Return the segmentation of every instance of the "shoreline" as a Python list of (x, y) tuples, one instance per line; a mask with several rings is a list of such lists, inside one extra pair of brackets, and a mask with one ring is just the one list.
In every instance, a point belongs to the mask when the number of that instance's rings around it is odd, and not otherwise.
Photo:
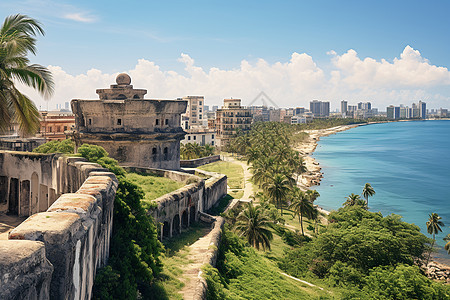
[[(304, 159), (307, 170), (309, 170), (300, 176), (297, 182), (297, 186), (304, 191), (308, 190), (313, 186), (320, 185), (321, 178), (323, 178), (322, 169), (316, 159), (311, 156), (317, 147), (321, 137), (327, 136), (361, 126), (384, 123), (397, 122), (414, 121), (416, 120), (401, 120), (397, 121), (385, 121), (346, 125), (342, 125), (327, 129), (305, 130), (309, 135), (308, 139), (294, 148)], [(428, 266), (422, 266), (422, 267), (429, 278), (436, 279), (447, 279), (447, 283), (450, 283), (450, 277), (442, 278), (441, 273), (450, 272), (450, 254), (448, 258), (440, 256), (443, 249), (434, 249), (431, 255), (431, 259)], [(326, 210), (319, 206), (317, 207), (322, 214), (328, 215), (330, 211)], [(437, 120), (449, 120), (448, 118), (446, 119), (429, 119), (430, 121)]]

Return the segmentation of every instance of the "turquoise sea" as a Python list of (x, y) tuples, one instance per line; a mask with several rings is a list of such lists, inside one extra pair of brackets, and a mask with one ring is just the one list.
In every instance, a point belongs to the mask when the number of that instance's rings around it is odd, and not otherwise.
[[(437, 121), (419, 121), (376, 124), (358, 127), (326, 137), (322, 137), (313, 155), (322, 168), (323, 176), (320, 186), (313, 187), (321, 194), (316, 203), (329, 211), (340, 207), (350, 193), (361, 194), (364, 183), (369, 182), (377, 192), (374, 197), (369, 198), (369, 206), (371, 211), (379, 211), (384, 215), (394, 213), (402, 216), (404, 221), (418, 225), (423, 233), (427, 234), (425, 224), (430, 213), (436, 212), (441, 216), (444, 223), (443, 233), (437, 235), (437, 242), (439, 246), (446, 245), (442, 238), (450, 233), (450, 120), (441, 120)], [(441, 248), (441, 255), (446, 258), (450, 257), (443, 253)]]

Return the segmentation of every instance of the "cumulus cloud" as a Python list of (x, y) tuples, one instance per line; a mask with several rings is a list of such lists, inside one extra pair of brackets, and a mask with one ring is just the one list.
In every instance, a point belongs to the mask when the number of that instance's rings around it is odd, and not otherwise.
[[(188, 95), (203, 95), (207, 105), (218, 105), (222, 103), (222, 99), (230, 97), (243, 99), (243, 104), (248, 104), (263, 90), (280, 107), (309, 106), (309, 101), (315, 99), (330, 100), (332, 107), (338, 108), (340, 100), (345, 99), (351, 102), (372, 101), (374, 106), (384, 110), (387, 105), (404, 103), (408, 105), (412, 102), (421, 99), (426, 101), (435, 107), (450, 107), (450, 97), (441, 91), (450, 91), (450, 71), (446, 68), (433, 65), (426, 59), (418, 51), (407, 45), (400, 55), (391, 62), (384, 59), (378, 61), (370, 57), (361, 59), (355, 50), (351, 49), (340, 55), (330, 50), (332, 70), (325, 71), (306, 53), (293, 53), (288, 61), (284, 62), (269, 63), (262, 58), (253, 63), (243, 60), (237, 69), (222, 69), (213, 67), (208, 70), (196, 65), (195, 60), (183, 52), (178, 60), (184, 67), (184, 73), (164, 69), (154, 62), (141, 58), (131, 70), (125, 70), (132, 78), (132, 84), (137, 88), (144, 88), (148, 90), (147, 98), (159, 98), (172, 99)], [(75, 98), (96, 99), (95, 89), (105, 88), (114, 83), (116, 74), (108, 74), (94, 68), (83, 74), (71, 75), (58, 66), (48, 66), (54, 76), (56, 87), (55, 95), (49, 104), (50, 108)], [(33, 98), (39, 107), (46, 108), (46, 103), (31, 89), (22, 87), (24, 92)]]

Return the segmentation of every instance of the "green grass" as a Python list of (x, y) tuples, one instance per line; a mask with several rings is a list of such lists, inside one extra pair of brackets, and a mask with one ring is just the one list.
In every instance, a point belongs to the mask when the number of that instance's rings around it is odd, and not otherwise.
[(209, 231), (210, 225), (198, 222), (190, 225), (189, 229), (169, 239), (163, 240), (166, 252), (162, 260), (163, 266), (163, 270), (155, 282), (152, 286), (153, 299), (174, 299), (181, 300), (182, 298), (179, 292), (184, 287), (183, 278), (183, 269), (191, 262), (188, 257), (190, 250), (189, 246), (202, 237)]
[(220, 199), (218, 204), (209, 210), (211, 211), (207, 212), (211, 215), (216, 216), (221, 214), (232, 200), (235, 198), (228, 194), (227, 195), (223, 197)]
[(130, 180), (134, 183), (140, 186), (143, 190), (145, 194), (143, 201), (151, 201), (161, 196), (176, 190), (184, 186), (186, 184), (183, 182), (178, 182), (168, 178), (151, 175), (134, 173), (127, 173), (126, 178)]
[(219, 173), (227, 175), (228, 179), (228, 186), (232, 189), (244, 189), (244, 174), (242, 166), (231, 162), (220, 161), (209, 164), (201, 166), (198, 168), (206, 171)]
[(199, 222), (196, 222), (191, 224), (188, 230), (182, 232), (181, 234), (175, 235), (171, 238), (163, 240), (163, 243), (166, 249), (166, 256), (170, 257), (185, 247), (190, 245), (196, 242), (200, 238), (206, 235), (210, 231), (211, 225)]

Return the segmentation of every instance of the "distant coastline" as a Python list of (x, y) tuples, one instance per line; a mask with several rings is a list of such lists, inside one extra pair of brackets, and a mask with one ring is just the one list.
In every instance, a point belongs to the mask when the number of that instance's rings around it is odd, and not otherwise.
[[(309, 135), (306, 141), (302, 142), (302, 144), (295, 147), (294, 149), (298, 151), (304, 158), (305, 164), (308, 170), (306, 173), (299, 177), (297, 184), (303, 190), (307, 190), (315, 186), (320, 185), (320, 182), (323, 177), (322, 169), (319, 162), (311, 156), (317, 147), (320, 140), (320, 138), (341, 132), (361, 126), (385, 123), (405, 122), (422, 121), (450, 121), (450, 118), (439, 118), (441, 119), (411, 120), (406, 120), (384, 121), (347, 125), (337, 126), (332, 128), (315, 130), (305, 130)], [(436, 245), (436, 248), (432, 255), (434, 262), (446, 268), (450, 268), (450, 255), (447, 255), (442, 246)], [(330, 212), (320, 207), (319, 208), (323, 213), (328, 215)]]

